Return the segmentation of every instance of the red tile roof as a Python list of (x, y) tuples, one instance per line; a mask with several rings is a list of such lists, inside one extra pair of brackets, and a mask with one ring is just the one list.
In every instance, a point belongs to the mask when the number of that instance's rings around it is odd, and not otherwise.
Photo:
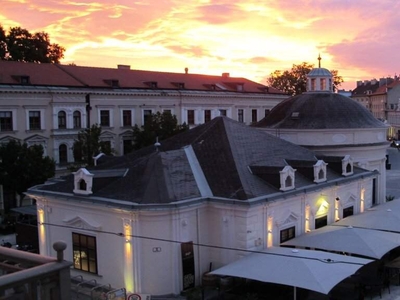
[(268, 87), (245, 78), (231, 77), (226, 73), (219, 76), (205, 75), (201, 74), (179, 73), (164, 72), (137, 70), (131, 70), (128, 65), (121, 68), (109, 68), (89, 67), (55, 64), (42, 64), (4, 61), (0, 61), (0, 84), (21, 84), (20, 80), (22, 76), (29, 76), (30, 85), (38, 85), (76, 87), (106, 88), (139, 89), (176, 89), (211, 91), (210, 90), (220, 91), (279, 94), (284, 94), (284, 93), (272, 87)]

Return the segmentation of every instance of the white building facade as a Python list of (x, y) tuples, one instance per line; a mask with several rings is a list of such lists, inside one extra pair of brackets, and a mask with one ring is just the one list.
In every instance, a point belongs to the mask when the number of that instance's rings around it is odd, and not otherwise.
[[(360, 213), (373, 206), (373, 182), (379, 174), (355, 166), (350, 155), (336, 160), (317, 160), (313, 152), (223, 117), (219, 117), (210, 122), (175, 137), (167, 144), (162, 143), (158, 151), (151, 151), (145, 155), (146, 161), (132, 153), (116, 164), (104, 164), (92, 170), (82, 169), (67, 178), (41, 186), (31, 188), (27, 195), (36, 200), (38, 209), (40, 254), (53, 256), (54, 252), (50, 246), (53, 240), (63, 238), (67, 244), (66, 259), (74, 262), (73, 276), (81, 275), (100, 284), (111, 284), (114, 288), (125, 287), (129, 292), (155, 295), (178, 294), (189, 285), (201, 285), (202, 274), (236, 260), (249, 252), (279, 245), (289, 239), (354, 214)], [(193, 244), (193, 273), (185, 273), (181, 245)], [(187, 141), (184, 148), (178, 143), (183, 140)]]

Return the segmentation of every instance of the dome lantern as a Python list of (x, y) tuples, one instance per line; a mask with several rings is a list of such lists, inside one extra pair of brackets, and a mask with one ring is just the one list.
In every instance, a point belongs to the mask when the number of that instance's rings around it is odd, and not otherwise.
[(330, 71), (324, 68), (321, 68), (321, 59), (320, 54), (318, 58), (319, 62), (318, 67), (311, 70), (309, 74), (307, 74), (307, 92), (333, 92), (332, 81), (332, 77), (333, 77)]

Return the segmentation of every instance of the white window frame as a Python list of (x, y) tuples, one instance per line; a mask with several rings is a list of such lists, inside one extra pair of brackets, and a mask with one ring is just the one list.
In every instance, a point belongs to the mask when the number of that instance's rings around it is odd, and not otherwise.
[[(134, 119), (135, 121), (135, 109), (131, 108), (126, 108), (126, 107), (124, 108), (120, 108), (120, 117), (121, 123), (120, 121), (120, 126), (125, 128), (126, 127), (133, 127), (135, 124)], [(131, 125), (124, 125), (124, 121), (123, 114), (124, 111), (130, 111), (131, 113)]]
[[(112, 108), (104, 107), (98, 107), (98, 124), (102, 127), (107, 128), (111, 128), (115, 127), (113, 126), (114, 122), (113, 117), (113, 110)], [(105, 126), (101, 125), (101, 111), (109, 111), (109, 126)]]
[[(13, 108), (2, 107), (0, 110), (2, 112), (11, 112), (12, 124), (12, 131), (17, 131), (17, 122), (16, 118), (17, 114), (17, 109)], [(5, 131), (2, 132), (5, 133)]]
[[(45, 124), (45, 109), (43, 108), (28, 107), (30, 108), (26, 108), (26, 130), (31, 131), (37, 131), (44, 130), (46, 129)], [(30, 116), (29, 117), (30, 112), (39, 111), (40, 113), (40, 129), (30, 129), (30, 120), (29, 122)]]
[(151, 111), (151, 115), (154, 114), (154, 109), (150, 108), (142, 108), (141, 115), (141, 125), (143, 126), (145, 124), (144, 119), (144, 111)]

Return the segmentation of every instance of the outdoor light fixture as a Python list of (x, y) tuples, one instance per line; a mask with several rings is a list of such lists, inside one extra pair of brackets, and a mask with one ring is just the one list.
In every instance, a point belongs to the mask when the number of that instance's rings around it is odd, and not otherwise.
[(337, 196), (335, 200), (338, 201), (341, 199), (338, 197)]

